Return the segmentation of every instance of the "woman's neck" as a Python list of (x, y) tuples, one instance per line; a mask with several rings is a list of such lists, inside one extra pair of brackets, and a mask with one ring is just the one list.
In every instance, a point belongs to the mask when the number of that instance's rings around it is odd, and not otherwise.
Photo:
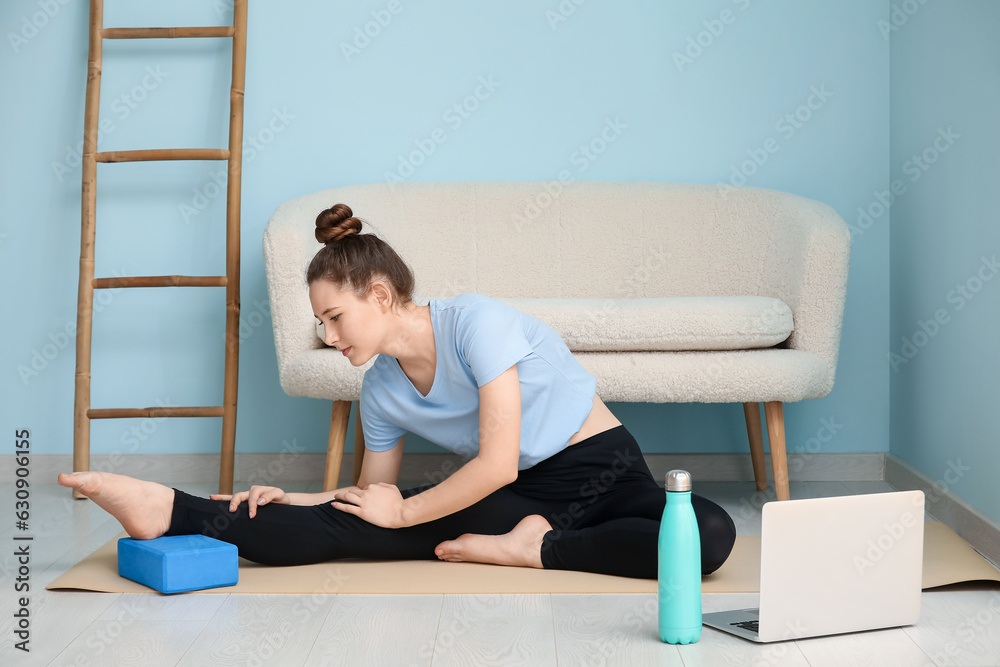
[(399, 361), (400, 365), (416, 372), (429, 369), (433, 370), (436, 365), (436, 347), (429, 305), (425, 306), (414, 306), (406, 311), (400, 316), (394, 338), (386, 345), (386, 354), (394, 357)]

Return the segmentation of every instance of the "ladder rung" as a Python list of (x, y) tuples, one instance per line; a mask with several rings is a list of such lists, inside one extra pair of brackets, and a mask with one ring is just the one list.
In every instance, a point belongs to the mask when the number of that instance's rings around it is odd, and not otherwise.
[(93, 289), (131, 287), (156, 287), (189, 286), (201, 287), (218, 286), (226, 286), (228, 282), (227, 276), (186, 276), (172, 275), (170, 276), (147, 276), (102, 278), (92, 279), (92, 285)]
[(234, 31), (233, 26), (212, 26), (210, 27), (156, 27), (134, 28), (105, 28), (101, 30), (102, 37), (106, 39), (168, 38), (233, 37)]
[(224, 416), (224, 408), (220, 406), (210, 407), (169, 407), (89, 409), (87, 411), (88, 418), (93, 419), (152, 417), (219, 417)]
[(96, 162), (108, 163), (140, 161), (179, 160), (229, 160), (229, 151), (225, 149), (154, 149), (152, 150), (140, 150), (105, 152), (94, 153)]

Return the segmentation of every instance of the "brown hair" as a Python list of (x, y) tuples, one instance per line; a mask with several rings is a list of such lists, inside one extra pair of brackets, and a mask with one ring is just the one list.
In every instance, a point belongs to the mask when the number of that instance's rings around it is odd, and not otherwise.
[(360, 299), (367, 298), (373, 279), (384, 279), (393, 293), (394, 301), (402, 305), (411, 302), (415, 281), (413, 271), (386, 242), (372, 234), (361, 234), (362, 220), (354, 216), (351, 208), (342, 202), (320, 212), (316, 219), (315, 238), (325, 246), (312, 259), (306, 274), (306, 281), (309, 285), (318, 280), (329, 280), (341, 289), (350, 290)]

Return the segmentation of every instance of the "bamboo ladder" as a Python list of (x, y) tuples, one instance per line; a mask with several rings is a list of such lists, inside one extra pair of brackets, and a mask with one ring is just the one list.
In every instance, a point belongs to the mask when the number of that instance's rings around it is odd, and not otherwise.
[[(246, 0), (235, 0), (233, 26), (193, 27), (103, 28), (103, 0), (91, 0), (88, 69), (86, 92), (82, 165), (82, 225), (78, 296), (74, 422), (73, 471), (90, 470), (90, 419), (153, 417), (223, 417), (220, 471), (219, 493), (232, 494), (233, 485), (238, 367), (241, 166), (246, 50)], [(226, 286), (225, 376), (222, 407), (165, 407), (94, 409), (90, 408), (91, 348), (94, 290), (127, 287), (167, 287), (172, 286), (203, 287)], [(94, 278), (96, 219), (96, 187), (97, 163), (109, 163), (164, 160), (228, 160), (227, 203), (226, 276), (153, 276)], [(103, 39), (198, 38), (204, 37), (232, 37), (229, 149), (163, 149), (97, 152)], [(74, 488), (73, 498), (86, 498)]]

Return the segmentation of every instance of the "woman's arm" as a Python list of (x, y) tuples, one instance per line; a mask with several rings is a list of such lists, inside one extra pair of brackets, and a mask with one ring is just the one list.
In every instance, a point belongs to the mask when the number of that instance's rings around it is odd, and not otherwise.
[(403, 500), (403, 514), (404, 526), (410, 526), (431, 521), (467, 508), (500, 488), (513, 481), (509, 476), (499, 474), (497, 467), (477, 456), (468, 462), (444, 481), (425, 491)]
[(328, 491), (315, 493), (287, 493), (291, 505), (316, 505), (329, 502), (335, 499), (336, 494), (350, 490), (365, 489), (371, 484), (382, 482), (396, 485), (401, 464), (404, 446), (405, 434), (394, 447), (384, 451), (365, 451), (362, 463), (362, 467), (357, 486), (344, 487)]
[(405, 525), (413, 525), (437, 519), (470, 506), (502, 487), (516, 480), (520, 450), (521, 406), (519, 380), (515, 364), (492, 381), (480, 387), (479, 454), (444, 481), (429, 489), (404, 500), (403, 515)]
[(403, 519), (407, 526), (434, 520), (466, 508), (517, 479), (517, 462), (521, 452), (521, 386), (515, 364), (479, 389), (479, 454), (438, 485), (403, 501)]
[(372, 484), (383, 482), (395, 485), (397, 483), (403, 455), (405, 435), (399, 438), (398, 444), (387, 450), (381, 451), (365, 450), (358, 482), (358, 486), (363, 489)]
[(369, 522), (383, 527), (394, 528), (405, 527), (431, 521), (466, 508), (517, 478), (520, 449), (520, 393), (516, 364), (499, 376), (480, 388), (479, 443), (479, 454), (446, 480), (423, 492), (404, 499), (396, 486), (388, 484), (374, 484), (359, 492), (338, 493), (333, 506), (340, 510), (357, 515)]

